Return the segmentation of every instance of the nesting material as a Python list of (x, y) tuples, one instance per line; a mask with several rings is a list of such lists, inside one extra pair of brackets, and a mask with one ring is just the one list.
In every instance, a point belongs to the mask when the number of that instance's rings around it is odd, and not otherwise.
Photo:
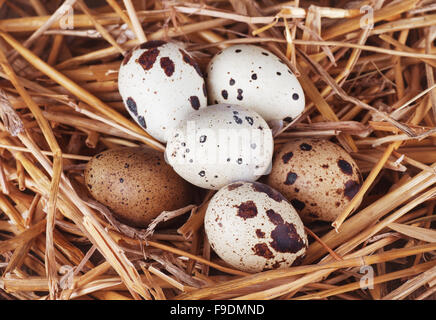
[[(62, 1), (0, 1), (0, 272), (0, 299), (34, 300), (41, 299), (282, 299), (376, 300), (383, 299), (435, 299), (436, 253), (435, 208), (436, 184), (436, 87), (435, 83), (436, 51), (436, 8), (432, 0), (325, 2), (318, 5), (303, 1), (255, 0), (168, 1), (150, 0), (100, 1), (70, 0)], [(168, 78), (179, 73), (179, 61), (199, 80), (194, 93), (184, 92), (188, 109), (203, 109), (208, 93), (200, 74), (205, 75), (214, 56), (232, 46), (254, 45), (282, 62), (266, 85), (276, 88), (273, 78), (293, 74), (300, 84), (299, 99), (305, 103), (283, 119), (268, 118), (273, 133), (275, 154), (294, 139), (327, 139), (347, 152), (362, 174), (362, 185), (332, 221), (305, 221), (304, 226), (308, 246), (304, 256), (298, 256), (300, 265), (267, 266), (269, 270), (243, 270), (222, 260), (211, 247), (203, 222), (217, 191), (189, 186), (188, 199), (173, 207), (164, 207), (175, 198), (163, 189), (156, 188), (152, 223), (138, 227), (120, 218), (110, 204), (100, 202), (89, 193), (84, 173), (89, 160), (99, 154), (122, 148), (151, 148), (164, 161), (165, 139), (145, 129), (138, 117), (147, 115), (125, 105), (130, 95), (118, 90), (119, 68), (129, 58), (129, 51), (147, 41), (181, 48), (174, 69), (167, 59), (158, 60), (155, 71)], [(243, 100), (277, 104), (283, 96), (248, 98), (249, 89), (236, 87), (240, 79), (229, 75), (228, 83), (211, 94), (220, 95), (225, 103), (242, 95)], [(251, 86), (263, 73), (250, 71), (243, 79)], [(213, 71), (242, 73), (237, 65), (226, 71), (224, 65)], [(167, 182), (164, 175), (148, 176), (147, 181)], [(141, 202), (138, 196), (136, 206), (146, 206), (153, 197)], [(172, 120), (155, 115), (154, 119), (162, 123)], [(113, 174), (119, 183), (124, 168)], [(159, 124), (151, 120), (145, 124), (149, 128)], [(257, 183), (269, 183), (264, 175)], [(173, 193), (182, 193), (182, 183)], [(141, 78), (131, 86), (140, 86)], [(140, 173), (131, 173), (137, 180)], [(116, 165), (126, 165), (118, 159)]]

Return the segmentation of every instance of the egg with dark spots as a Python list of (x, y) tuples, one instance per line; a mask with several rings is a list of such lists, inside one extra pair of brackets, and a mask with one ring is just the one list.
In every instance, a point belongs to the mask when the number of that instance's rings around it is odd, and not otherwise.
[(191, 204), (192, 198), (192, 186), (176, 174), (170, 166), (166, 164), (162, 153), (146, 147), (124, 147), (105, 151), (93, 157), (87, 164), (84, 172), (85, 182), (92, 197), (99, 202), (108, 207), (121, 222), (136, 227), (145, 227), (157, 216), (162, 212), (175, 210)]
[(240, 44), (226, 48), (212, 58), (207, 69), (208, 76), (207, 81), (209, 102), (222, 103), (232, 103), (251, 108), (259, 114), (267, 121), (280, 120), (298, 117), (303, 112), (305, 105), (305, 98), (303, 90), (298, 80), (288, 67), (275, 55), (262, 47), (248, 44)]
[(236, 182), (223, 187), (217, 192), (209, 202), (204, 221), (205, 231), (212, 248), (223, 261), (240, 270), (253, 273), (271, 269), (282, 268), (298, 265), (306, 253), (308, 241), (303, 223), (297, 212), (293, 207), (280, 193), (269, 186), (258, 182)]
[(173, 128), (177, 127), (187, 114), (193, 111), (207, 106), (207, 88), (199, 66), (189, 53), (177, 44), (158, 40), (153, 40), (142, 44), (131, 50), (125, 57), (119, 69), (118, 88), (127, 110), (133, 119), (149, 134), (161, 142), (166, 142), (168, 133)]
[(360, 189), (362, 181), (360, 170), (351, 156), (340, 146), (326, 139), (319, 139), (300, 138), (291, 140), (275, 153), (271, 172), (266, 179), (267, 184), (281, 192), (291, 203), (301, 216), (304, 221), (322, 220), (332, 222), (341, 214)]
[(180, 176), (189, 182), (201, 188), (218, 190), (225, 185), (235, 181), (255, 181), (263, 175), (267, 175), (271, 165), (273, 150), (273, 138), (272, 133), (264, 119), (251, 109), (239, 106), (227, 104), (218, 104), (204, 108), (187, 116), (184, 123), (174, 131), (173, 135), (169, 137), (166, 147), (165, 154), (168, 162)]

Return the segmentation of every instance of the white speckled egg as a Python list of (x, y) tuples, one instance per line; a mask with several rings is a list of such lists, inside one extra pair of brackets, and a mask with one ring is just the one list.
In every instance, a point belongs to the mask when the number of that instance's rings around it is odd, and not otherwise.
[(296, 77), (282, 60), (269, 51), (259, 46), (241, 44), (226, 48), (213, 57), (208, 66), (207, 73), (208, 98), (210, 103), (233, 103), (251, 108), (258, 113), (268, 122), (272, 120), (294, 119), (301, 114), (305, 106), (305, 98), (303, 90)]
[(333, 221), (343, 212), (360, 188), (362, 179), (358, 166), (350, 155), (342, 148), (329, 140), (312, 138), (299, 138), (291, 140), (280, 149), (274, 157), (272, 171), (265, 182), (283, 194), (297, 210), (304, 221), (320, 220)]
[(264, 270), (288, 267), (299, 264), (304, 256), (308, 245), (307, 236), (302, 222), (296, 211), (292, 206), (279, 192), (264, 184), (257, 182), (235, 182), (219, 190), (211, 199), (205, 215), (204, 226), (210, 245), (220, 258), (237, 269), (248, 272), (259, 272)]
[(255, 181), (261, 176), (268, 173), (271, 165), (273, 150), (273, 140), (272, 133), (264, 119), (255, 112), (247, 108), (233, 105), (219, 104), (204, 108), (187, 116), (182, 125), (169, 136), (165, 153), (167, 161), (180, 176), (189, 182), (202, 188), (217, 190), (232, 182), (241, 180), (248, 181)]
[(156, 40), (146, 42), (130, 51), (125, 57), (119, 70), (118, 85), (121, 96), (129, 113), (144, 130), (159, 141), (166, 142), (167, 132), (178, 126), (187, 114), (207, 105), (206, 87), (202, 73), (198, 65), (190, 55), (177, 44)]

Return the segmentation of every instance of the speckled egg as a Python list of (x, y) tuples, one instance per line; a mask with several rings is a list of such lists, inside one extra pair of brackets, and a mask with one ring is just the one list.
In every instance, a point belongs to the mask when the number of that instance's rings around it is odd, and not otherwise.
[(233, 103), (251, 108), (262, 116), (266, 121), (279, 120), (294, 118), (301, 114), (305, 106), (305, 98), (303, 90), (296, 77), (282, 60), (269, 51), (261, 47), (253, 45), (241, 44), (229, 47), (215, 55), (208, 65), (207, 72), (207, 82), (209, 103)]
[(297, 210), (304, 221), (321, 220), (333, 222), (346, 207), (361, 187), (361, 174), (355, 162), (343, 148), (328, 140), (322, 139), (294, 139), (285, 145), (281, 149), (274, 157), (272, 170), (266, 182), (285, 196)]
[(84, 172), (86, 185), (90, 193), (96, 200), (110, 208), (119, 220), (127, 224), (138, 227), (146, 227), (150, 221), (163, 211), (169, 211), (181, 208), (191, 203), (192, 187), (175, 173), (171, 167), (166, 164), (162, 153), (145, 147), (122, 147), (124, 148), (111, 149), (98, 154), (89, 161)]
[(154, 40), (146, 42), (130, 51), (125, 57), (119, 70), (118, 83), (119, 91), (129, 113), (144, 130), (159, 141), (166, 142), (166, 137), (168, 130), (177, 127), (183, 120), (186, 114), (207, 105), (207, 98), (206, 87), (202, 73), (199, 66), (189, 54), (178, 44)]
[(273, 140), (272, 133), (264, 119), (255, 112), (247, 108), (233, 105), (220, 104), (207, 107), (189, 115), (181, 127), (174, 131), (168, 140), (165, 153), (167, 161), (181, 177), (193, 184), (202, 188), (218, 190), (225, 185), (235, 181), (254, 181), (269, 171), (273, 153)]
[(204, 226), (210, 245), (220, 258), (235, 268), (248, 272), (259, 272), (264, 270), (288, 267), (299, 264), (304, 256), (308, 245), (307, 236), (302, 222), (296, 211), (288, 201), (277, 191), (267, 185), (257, 182), (236, 182), (224, 187), (216, 193), (210, 201), (205, 215)]

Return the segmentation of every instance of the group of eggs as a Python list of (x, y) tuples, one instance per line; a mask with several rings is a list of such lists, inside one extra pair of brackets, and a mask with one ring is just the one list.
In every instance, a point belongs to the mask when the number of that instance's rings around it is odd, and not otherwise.
[(218, 190), (209, 202), (204, 221), (205, 230), (211, 247), (227, 264), (244, 271), (253, 272), (296, 265), (304, 256), (309, 242), (302, 222), (316, 220), (333, 221), (359, 190), (361, 181), (359, 169), (349, 154), (338, 145), (324, 139), (293, 139), (274, 152), (274, 139), (269, 125), (275, 121), (289, 121), (302, 113), (305, 105), (304, 93), (296, 77), (277, 56), (261, 47), (252, 45), (237, 45), (226, 48), (214, 56), (208, 66), (205, 78), (195, 59), (178, 44), (162, 41), (149, 41), (131, 50), (125, 57), (119, 71), (119, 90), (128, 112), (144, 130), (156, 139), (167, 144), (164, 154), (145, 147), (111, 149), (94, 156), (86, 166), (85, 181), (91, 196), (106, 205), (123, 221), (134, 226), (144, 227), (161, 212), (179, 209), (193, 201), (193, 185), (204, 189)]

